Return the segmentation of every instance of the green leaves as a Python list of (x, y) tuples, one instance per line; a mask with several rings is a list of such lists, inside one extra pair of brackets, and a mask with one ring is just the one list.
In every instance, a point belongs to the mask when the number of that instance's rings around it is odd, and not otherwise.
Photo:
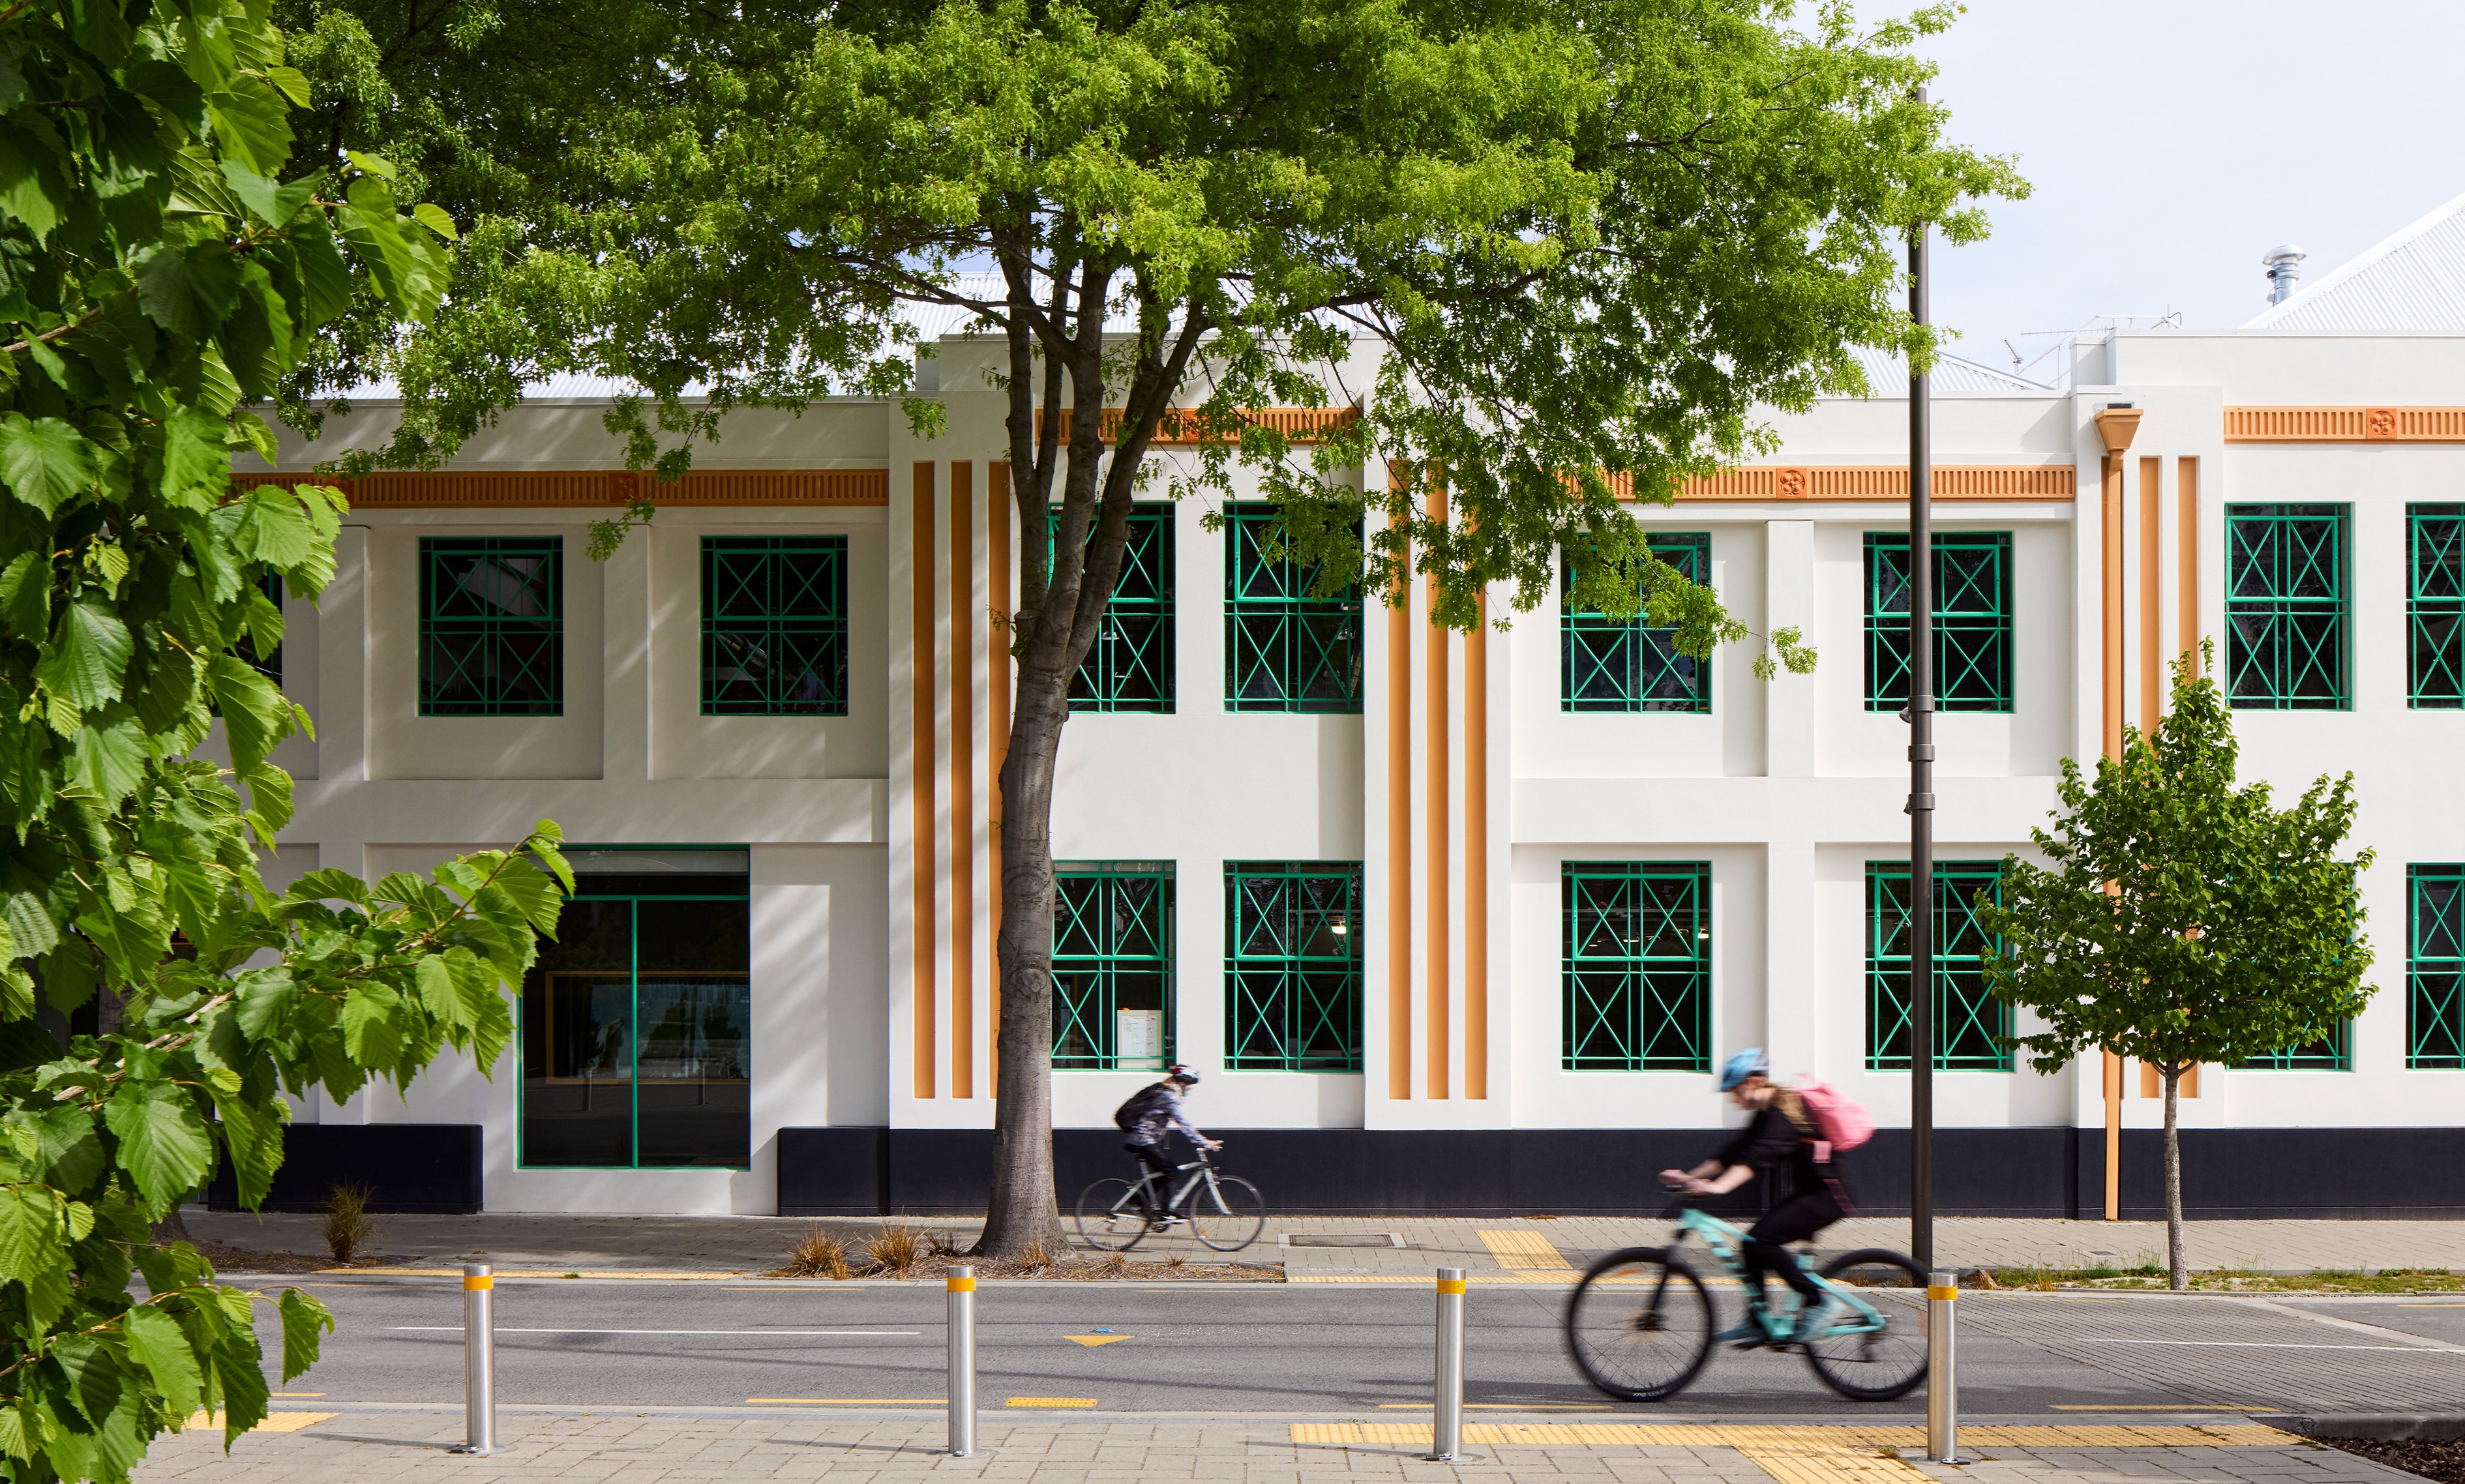
[(128, 628), (101, 603), (81, 600), (68, 605), (58, 616), (48, 651), (34, 668), (35, 680), (86, 711), (96, 710), (121, 695), (123, 676), (136, 649)]
[(204, 1183), (213, 1164), (214, 1145), (211, 1134), (190, 1099), (174, 1087), (134, 1082), (122, 1086), (107, 1103), (103, 1120), (117, 1141), (116, 1159), (133, 1179), (150, 1215), (159, 1215)]
[(146, 1368), (172, 1411), (184, 1413), (196, 1409), (202, 1399), (204, 1377), (196, 1357), (179, 1324), (161, 1309), (141, 1305), (127, 1314), (124, 1330), (129, 1356)]
[(93, 448), (72, 426), (55, 417), (30, 419), (16, 411), (0, 413), (0, 481), (5, 481), (15, 498), (49, 517), (92, 482), (97, 473)]

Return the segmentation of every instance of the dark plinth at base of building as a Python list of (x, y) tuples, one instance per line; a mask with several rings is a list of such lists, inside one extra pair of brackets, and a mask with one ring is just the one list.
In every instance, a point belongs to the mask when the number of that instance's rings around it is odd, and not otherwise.
[[(294, 1124), (284, 1130), (284, 1161), (260, 1209), (270, 1212), (320, 1212), (337, 1185), (357, 1185), (369, 1189), (368, 1211), (375, 1213), (471, 1214), (483, 1210), (482, 1129), (478, 1124), (372, 1123), (368, 1124)], [(207, 1205), (213, 1210), (238, 1209), (233, 1176), (226, 1163), (207, 1190)]]
[[(1655, 1173), (1704, 1160), (1725, 1137), (1720, 1130), (1212, 1130), (1227, 1145), (1218, 1164), (1259, 1185), (1273, 1212), (1295, 1215), (1656, 1215), (1668, 1208)], [(2185, 1215), (2194, 1218), (2465, 1218), (2465, 1128), (2250, 1128), (2182, 1130)], [(990, 1132), (844, 1126), (780, 1129), (777, 1168), (780, 1215), (966, 1214), (983, 1211), (993, 1162)], [(1934, 1137), (1934, 1207), (1939, 1216), (2102, 1217), (2106, 1145), (2099, 1128), (1938, 1129)], [(1843, 1161), (1860, 1215), (1906, 1215), (1910, 1207), (1910, 1132), (1887, 1128)], [(1086, 1184), (1129, 1169), (1118, 1131), (1075, 1129), (1055, 1132), (1055, 1179), (1066, 1215)], [(2164, 1218), (2161, 1132), (2128, 1129), (2121, 1136), (2121, 1216), (2137, 1221)], [(1775, 1192), (1748, 1186), (1732, 1208), (1749, 1213)]]

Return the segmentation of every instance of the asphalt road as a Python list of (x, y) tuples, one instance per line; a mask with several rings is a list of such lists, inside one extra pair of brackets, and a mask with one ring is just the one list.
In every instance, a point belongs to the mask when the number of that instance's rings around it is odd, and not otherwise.
[[(988, 1284), (979, 1292), (979, 1397), (992, 1410), (1017, 1397), (1094, 1399), (1098, 1411), (1317, 1413), (1426, 1406), (1432, 1371), (1432, 1298), (1425, 1286)], [(500, 1398), (503, 1405), (727, 1406), (787, 1399), (819, 1407), (892, 1404), (936, 1405), (944, 1392), (944, 1296), (941, 1287), (500, 1280), (497, 1292)], [(461, 1395), (461, 1294), (456, 1279), (307, 1279), (340, 1320), (316, 1368), (277, 1391), (334, 1404), (458, 1403)], [(1511, 1407), (1610, 1407), (1576, 1373), (1561, 1347), (1561, 1289), (1476, 1286), (1469, 1296), (1466, 1357), (1468, 1403)], [(1980, 1329), (1963, 1332), (1962, 1396), (1969, 1414), (2056, 1414), (2056, 1408), (2148, 1409), (2199, 1399)], [(1610, 1408), (1647, 1415), (1904, 1413), (1922, 1406), (1921, 1395), (1877, 1408), (1838, 1400), (1798, 1356), (1723, 1352), (1673, 1406)], [(1737, 1305), (1733, 1290), (1720, 1296), (1724, 1323)]]

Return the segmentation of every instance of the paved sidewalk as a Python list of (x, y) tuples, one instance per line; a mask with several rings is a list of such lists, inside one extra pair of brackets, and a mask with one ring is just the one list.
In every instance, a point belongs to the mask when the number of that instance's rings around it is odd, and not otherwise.
[(200, 1429), (164, 1440), (135, 1476), (142, 1481), (399, 1484), (576, 1480), (598, 1484), (697, 1484), (721, 1479), (872, 1481), (929, 1477), (1072, 1484), (1165, 1478), (1274, 1484), (1366, 1479), (1503, 1484), (1574, 1479), (1631, 1484), (1922, 1484), (1927, 1480), (2010, 1484), (2419, 1484), (2411, 1476), (2262, 1426), (1971, 1427), (1962, 1440), (1976, 1463), (1957, 1469), (1907, 1461), (1922, 1454), (1922, 1429), (1900, 1427), (1743, 1427), (1486, 1421), (1467, 1426), (1467, 1459), (1454, 1465), (1425, 1462), (1426, 1422), (1305, 1423), (1264, 1418), (1080, 1421), (986, 1416), (975, 1457), (943, 1457), (944, 1424), (936, 1417), (584, 1415), (500, 1417), (503, 1454), (475, 1459), (443, 1451), (461, 1433), (458, 1414), (393, 1411), (295, 1415), (292, 1430), (245, 1436), (226, 1458), (219, 1433)]
[[(1669, 1222), (1638, 1218), (1271, 1217), (1260, 1242), (1236, 1255), (1213, 1253), (1188, 1237), (1151, 1238), (1135, 1251), (1142, 1258), (1279, 1263), (1295, 1280), (1362, 1281), (1423, 1279), (1433, 1266), (1463, 1266), (1488, 1281), (1523, 1278), (1556, 1282), (1604, 1251), (1665, 1241)], [(619, 1276), (743, 1274), (772, 1269), (813, 1222), (803, 1218), (488, 1214), (381, 1216), (377, 1251), (434, 1266), (483, 1256), (502, 1269)], [(2465, 1220), (2193, 1222), (2187, 1236), (2191, 1266), (2282, 1272), (2397, 1268), (2465, 1269)], [(2165, 1230), (2160, 1223), (1947, 1217), (1936, 1223), (1938, 1259), (1966, 1267), (2124, 1267), (2163, 1259)], [(194, 1235), (254, 1249), (314, 1254), (322, 1251), (317, 1216), (192, 1211), (186, 1217)], [(855, 1244), (894, 1221), (970, 1244), (982, 1223), (973, 1217), (827, 1219), (818, 1224)], [(1854, 1218), (1825, 1233), (1825, 1251), (1870, 1246), (1906, 1250), (1910, 1231), (1904, 1218)]]

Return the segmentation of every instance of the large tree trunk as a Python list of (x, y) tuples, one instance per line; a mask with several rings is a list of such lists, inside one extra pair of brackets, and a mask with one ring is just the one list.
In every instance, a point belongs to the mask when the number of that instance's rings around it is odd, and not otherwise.
[(2168, 1062), (2161, 1068), (2164, 1095), (2164, 1178), (2165, 1186), (2169, 1288), (2177, 1292), (2187, 1289), (2187, 1274), (2185, 1259), (2180, 1155), (2177, 1116), (2177, 1098), (2182, 1064)]

